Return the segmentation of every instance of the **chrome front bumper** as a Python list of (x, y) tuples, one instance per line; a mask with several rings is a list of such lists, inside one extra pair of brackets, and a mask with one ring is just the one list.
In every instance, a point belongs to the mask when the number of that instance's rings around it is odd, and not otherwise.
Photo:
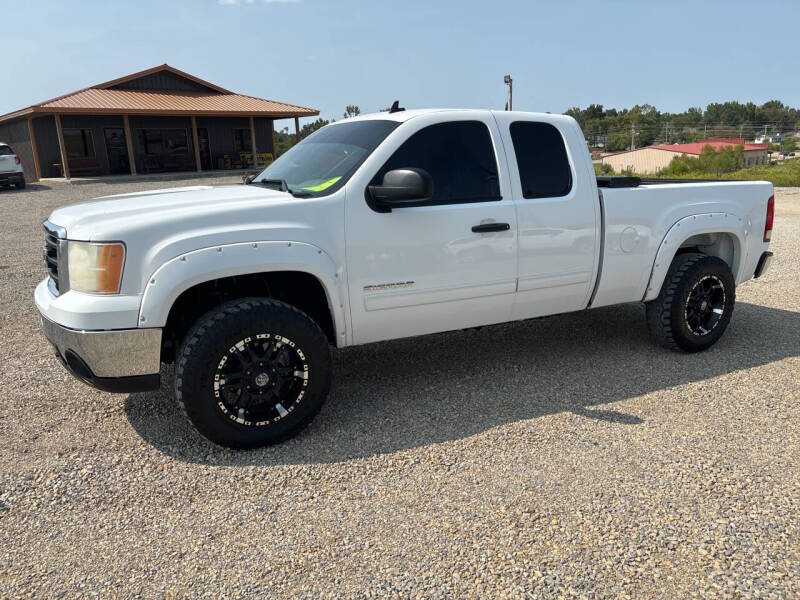
[(99, 331), (74, 330), (62, 326), (40, 315), (42, 327), (46, 337), (53, 346), (56, 354), (66, 368), (81, 381), (103, 390), (117, 392), (133, 392), (157, 389), (160, 384), (159, 374), (162, 330), (157, 328)]

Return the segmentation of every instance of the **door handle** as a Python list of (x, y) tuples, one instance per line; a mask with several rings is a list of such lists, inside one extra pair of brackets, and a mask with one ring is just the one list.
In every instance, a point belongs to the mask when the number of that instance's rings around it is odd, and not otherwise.
[(477, 233), (484, 233), (506, 231), (510, 230), (510, 225), (508, 223), (493, 222), (489, 223), (483, 223), (472, 227), (470, 231)]

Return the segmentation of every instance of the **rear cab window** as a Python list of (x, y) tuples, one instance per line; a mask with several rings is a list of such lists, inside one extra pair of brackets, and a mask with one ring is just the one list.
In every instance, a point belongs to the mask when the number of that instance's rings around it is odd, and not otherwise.
[(499, 184), (497, 163), (490, 132), (486, 124), (480, 121), (449, 121), (428, 126), (416, 132), (399, 147), (372, 179), (371, 185), (380, 185), (386, 173), (394, 169), (413, 168), (422, 169), (429, 173), (433, 181), (434, 194), (430, 201), (425, 202), (426, 205), (438, 205), (498, 201), (502, 199)]
[(0, 155), (13, 155), (14, 153), (11, 147), (6, 145), (0, 145)]
[(510, 124), (510, 133), (516, 157), (523, 197), (527, 199), (534, 198), (546, 198), (566, 196), (572, 190), (572, 173), (563, 137), (557, 128), (549, 123), (539, 122), (517, 121)]

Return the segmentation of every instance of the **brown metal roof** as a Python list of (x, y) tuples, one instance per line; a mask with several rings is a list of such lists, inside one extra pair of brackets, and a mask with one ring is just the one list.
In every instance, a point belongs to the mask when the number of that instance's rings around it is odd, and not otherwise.
[(279, 116), (309, 116), (319, 114), (315, 110), (303, 107), (237, 94), (227, 94), (179, 91), (96, 89), (90, 88), (59, 99), (34, 106), (34, 112), (81, 113), (174, 114), (223, 114)]
[[(283, 118), (319, 115), (319, 110), (233, 93), (166, 65), (150, 69), (49, 100), (15, 112), (0, 116), (0, 122), (32, 114), (132, 114), (222, 116), (259, 116)], [(168, 71), (208, 87), (208, 92), (202, 91), (111, 89), (106, 88), (162, 70)]]

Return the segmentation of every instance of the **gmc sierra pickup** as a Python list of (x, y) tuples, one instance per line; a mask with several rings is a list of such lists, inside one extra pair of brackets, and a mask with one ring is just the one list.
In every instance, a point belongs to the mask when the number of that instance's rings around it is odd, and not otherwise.
[(44, 224), (47, 274), (34, 293), (44, 332), (67, 369), (89, 385), (113, 392), (135, 392), (158, 388), (161, 363), (175, 362), (175, 393), (190, 420), (211, 441), (244, 449), (277, 442), (296, 434), (319, 410), (328, 393), (331, 374), (330, 348), (524, 319), (621, 303), (644, 302), (649, 330), (665, 346), (691, 352), (707, 349), (721, 337), (732, 316), (736, 286), (765, 272), (772, 256), (768, 251), (773, 219), (773, 187), (767, 182), (660, 183), (635, 178), (596, 178), (582, 131), (572, 118), (547, 114), (477, 110), (398, 110), (332, 123), (309, 136), (244, 185), (187, 187), (112, 196), (58, 208)]

